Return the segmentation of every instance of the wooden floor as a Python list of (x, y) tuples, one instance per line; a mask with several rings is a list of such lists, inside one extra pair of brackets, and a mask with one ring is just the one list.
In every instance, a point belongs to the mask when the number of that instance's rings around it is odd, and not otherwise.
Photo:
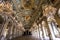
[(18, 37), (11, 40), (40, 40), (40, 39), (32, 37), (33, 36), (20, 36), (22, 37)]

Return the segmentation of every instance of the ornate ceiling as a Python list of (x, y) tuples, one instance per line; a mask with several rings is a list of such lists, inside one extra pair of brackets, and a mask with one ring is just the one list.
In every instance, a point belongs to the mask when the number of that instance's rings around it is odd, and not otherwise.
[(17, 12), (16, 16), (17, 15), (19, 19), (17, 20), (21, 19), (19, 20), (22, 21), (23, 24), (26, 29), (30, 28), (28, 29), (30, 29), (33, 23), (37, 21), (38, 19), (42, 17), (43, 16), (41, 16), (43, 11), (41, 10), (43, 10), (42, 7), (42, 6), (47, 5), (51, 5), (55, 7), (56, 7), (56, 6), (59, 2), (58, 1), (60, 0), (12, 0), (12, 1), (15, 6)]
[[(43, 6), (45, 6), (45, 5), (50, 5), (57, 8), (57, 6), (56, 5), (59, 4), (59, 0), (56, 1), (56, 0), (11, 0), (11, 3), (13, 7), (13, 10), (15, 13), (14, 14), (15, 16), (14, 17), (15, 17), (15, 19), (19, 23), (19, 22), (22, 22), (23, 26), (25, 29), (30, 29), (33, 26), (34, 22), (40, 23), (42, 21), (42, 19), (44, 19), (44, 17), (43, 17), (43, 11), (44, 9), (43, 9)], [(10, 4), (9, 5), (10, 5)], [(59, 5), (58, 5), (59, 6)], [(11, 6), (10, 7), (11, 7)]]

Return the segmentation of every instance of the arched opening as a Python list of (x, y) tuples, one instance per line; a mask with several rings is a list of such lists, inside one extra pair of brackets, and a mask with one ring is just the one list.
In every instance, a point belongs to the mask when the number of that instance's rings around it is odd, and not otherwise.
[(26, 36), (31, 35), (33, 34), (28, 30), (25, 30), (27, 31), (23, 32), (23, 36), (28, 35)]

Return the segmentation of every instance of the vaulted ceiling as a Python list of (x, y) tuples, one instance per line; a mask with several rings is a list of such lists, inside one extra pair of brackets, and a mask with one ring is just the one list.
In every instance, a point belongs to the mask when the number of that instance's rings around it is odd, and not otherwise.
[[(25, 29), (30, 29), (34, 22), (38, 22), (36, 21), (39, 20), (38, 24), (41, 20), (42, 22), (42, 19), (44, 19), (43, 15), (42, 11), (43, 12), (42, 6), (45, 5), (52, 5), (54, 7), (59, 8), (60, 6), (60, 0), (11, 0), (11, 4), (12, 3), (14, 7), (16, 12), (18, 13), (16, 13), (17, 19), (17, 21), (21, 21), (23, 24)], [(40, 20), (38, 19), (41, 18)], [(57, 6), (57, 4), (58, 4), (58, 5)]]

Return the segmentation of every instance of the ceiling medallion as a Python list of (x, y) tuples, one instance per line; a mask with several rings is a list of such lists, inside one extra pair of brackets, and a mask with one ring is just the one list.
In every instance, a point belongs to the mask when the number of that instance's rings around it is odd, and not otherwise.
[(25, 21), (29, 21), (30, 20), (30, 16), (28, 15), (26, 16), (25, 17)]
[(22, 7), (23, 5), (24, 9), (28, 10), (33, 8), (32, 7), (34, 6), (34, 0), (33, 1), (31, 0), (22, 0)]

